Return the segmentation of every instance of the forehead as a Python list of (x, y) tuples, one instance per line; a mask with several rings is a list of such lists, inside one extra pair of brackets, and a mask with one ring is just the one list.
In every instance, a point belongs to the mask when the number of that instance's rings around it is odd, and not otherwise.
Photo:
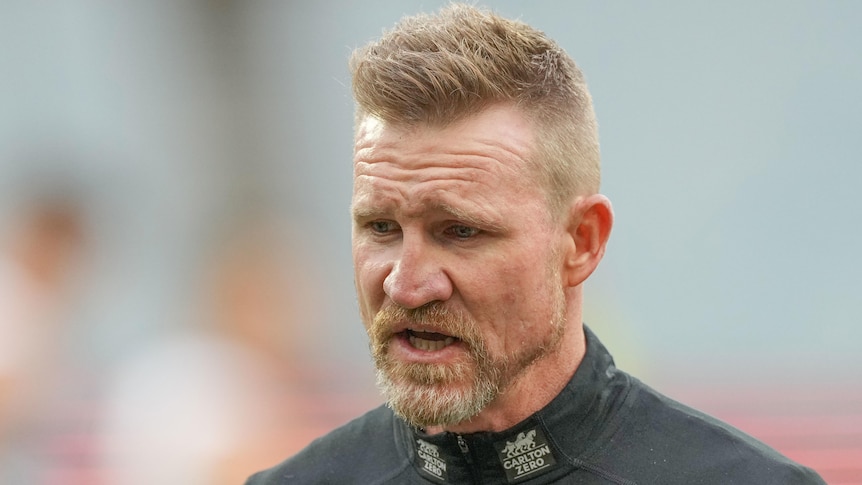
[(544, 195), (536, 181), (530, 161), (534, 139), (532, 127), (527, 118), (514, 108), (499, 106), (444, 127), (421, 125), (408, 126), (388, 123), (367, 116), (357, 127), (354, 157), (353, 215), (388, 213), (396, 206), (401, 214), (418, 216), (444, 206), (449, 213), (496, 215), (500, 216), (522, 202), (544, 200)]
[(386, 122), (372, 116), (367, 116), (359, 121), (355, 134), (354, 157), (354, 177), (365, 175), (379, 163), (406, 169), (430, 168), (436, 164), (438, 168), (487, 169), (490, 173), (519, 172), (519, 176), (528, 174), (533, 153), (534, 139), (533, 127), (528, 118), (515, 108), (508, 105), (497, 105), (452, 124), (441, 127), (418, 124), (411, 125)]

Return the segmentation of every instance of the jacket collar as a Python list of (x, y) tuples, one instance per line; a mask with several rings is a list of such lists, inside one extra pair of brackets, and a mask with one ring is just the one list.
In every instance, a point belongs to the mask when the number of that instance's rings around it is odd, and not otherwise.
[(584, 358), (570, 381), (557, 397), (542, 409), (510, 429), (499, 433), (483, 432), (462, 435), (446, 432), (435, 435), (428, 435), (398, 419), (396, 429), (396, 439), (400, 440), (414, 466), (421, 475), (439, 483), (517, 483), (539, 477), (552, 481), (570, 472), (578, 456), (582, 455), (593, 442), (592, 436), (599, 432), (609, 417), (611, 404), (625, 383), (615, 366), (612, 357), (594, 334), (585, 326), (587, 350)]

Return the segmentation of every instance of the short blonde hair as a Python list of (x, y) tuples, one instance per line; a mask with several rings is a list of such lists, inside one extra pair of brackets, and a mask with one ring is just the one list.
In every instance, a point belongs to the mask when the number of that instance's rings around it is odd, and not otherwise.
[(371, 115), (387, 123), (443, 126), (473, 115), (494, 104), (510, 103), (524, 112), (534, 124), (537, 144), (534, 162), (542, 184), (546, 187), (552, 209), (561, 210), (575, 195), (598, 192), (600, 177), (600, 161), (597, 126), (590, 95), (581, 71), (563, 49), (541, 32), (524, 23), (503, 18), (491, 12), (466, 5), (452, 4), (434, 15), (422, 14), (405, 18), (376, 41), (354, 51), (350, 60), (357, 121)]

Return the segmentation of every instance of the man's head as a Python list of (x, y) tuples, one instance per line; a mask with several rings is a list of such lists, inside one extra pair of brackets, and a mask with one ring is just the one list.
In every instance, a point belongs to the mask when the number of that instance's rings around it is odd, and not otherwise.
[(407, 19), (379, 41), (355, 54), (352, 62), (358, 107), (354, 161), (353, 253), (360, 313), (367, 329), (382, 386), (393, 409), (416, 426), (467, 430), (498, 429), (513, 424), (549, 401), (563, 387), (583, 355), (584, 345), (580, 324), (581, 284), (601, 259), (613, 219), (608, 200), (598, 194), (598, 150), (590, 98), (574, 63), (554, 44), (532, 28), (468, 7), (452, 6), (438, 16)]
[(546, 188), (553, 209), (562, 210), (575, 195), (597, 193), (600, 179), (600, 159), (597, 127), (591, 99), (582, 74), (571, 58), (553, 41), (532, 27), (473, 7), (455, 4), (434, 15), (419, 15), (406, 18), (377, 41), (355, 51), (350, 62), (358, 123), (370, 115), (392, 124), (444, 126), (475, 114), (494, 104), (510, 104), (520, 109), (534, 125), (538, 138), (534, 152), (528, 161), (536, 166), (535, 174)]

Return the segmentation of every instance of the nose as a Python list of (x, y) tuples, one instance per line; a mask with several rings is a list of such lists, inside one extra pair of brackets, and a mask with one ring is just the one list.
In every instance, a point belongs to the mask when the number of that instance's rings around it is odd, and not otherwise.
[(393, 302), (406, 308), (417, 308), (434, 301), (446, 301), (452, 296), (453, 286), (448, 274), (442, 269), (440, 248), (434, 248), (432, 244), (417, 237), (409, 240), (405, 234), (397, 259), (393, 262), (391, 270), (384, 280), (384, 290), (386, 294)]

